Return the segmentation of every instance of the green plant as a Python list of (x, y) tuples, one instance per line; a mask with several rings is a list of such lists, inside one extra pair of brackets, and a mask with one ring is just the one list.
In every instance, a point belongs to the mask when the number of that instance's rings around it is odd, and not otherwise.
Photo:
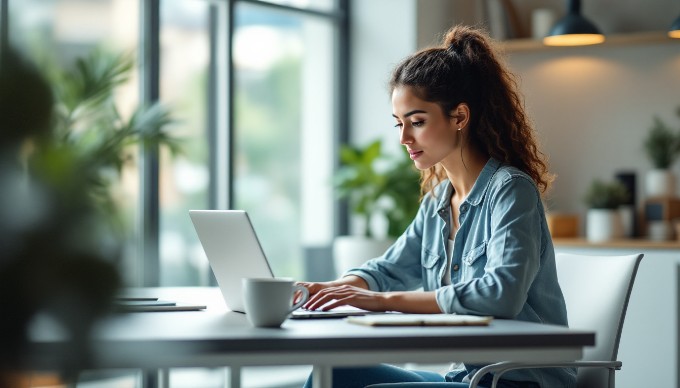
[[(680, 151), (680, 134), (673, 130), (658, 117), (654, 117), (654, 123), (647, 136), (644, 142), (644, 150), (655, 168), (660, 169), (668, 169), (676, 159)], [(677, 112), (680, 117), (680, 108)]]
[(605, 182), (597, 179), (592, 182), (583, 199), (585, 203), (589, 208), (598, 209), (615, 209), (624, 204), (629, 197), (629, 194), (626, 187), (621, 183), (617, 181)]
[[(173, 154), (179, 152), (179, 140), (170, 136), (165, 128), (174, 121), (168, 109), (157, 103), (150, 106), (138, 105), (127, 118), (123, 116), (116, 105), (114, 94), (117, 88), (129, 81), (134, 62), (130, 56), (123, 54), (114, 54), (95, 49), (87, 57), (77, 59), (70, 70), (50, 69), (51, 81), (55, 103), (52, 116), (53, 128), (49, 134), (36, 140), (35, 149), (28, 159), (29, 165), (45, 170), (48, 176), (63, 182), (76, 179), (85, 182), (84, 192), (93, 197), (102, 209), (108, 210), (110, 215), (116, 216), (116, 206), (111, 196), (110, 185), (119, 175), (124, 165), (134, 160), (133, 151), (139, 146), (153, 151), (160, 147), (167, 147)], [(78, 177), (70, 175), (69, 171), (79, 171)]]
[[(338, 197), (348, 199), (353, 214), (362, 218), (364, 229), (363, 234), (367, 237), (372, 237), (370, 222), (372, 216), (381, 213), (387, 218), (387, 236), (395, 237), (401, 234), (412, 220), (418, 210), (420, 192), (419, 181), (420, 177), (408, 155), (405, 149), (397, 158), (383, 156), (381, 142), (377, 139), (364, 147), (358, 147), (346, 145), (341, 147), (340, 152), (341, 166), (334, 177), (334, 184)], [(383, 170), (378, 169), (381, 161), (390, 166)]]

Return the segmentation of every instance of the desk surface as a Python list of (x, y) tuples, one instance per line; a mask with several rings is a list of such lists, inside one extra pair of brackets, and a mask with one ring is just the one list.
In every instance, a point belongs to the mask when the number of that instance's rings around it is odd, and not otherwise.
[[(583, 347), (594, 345), (594, 333), (561, 327), (508, 320), (495, 320), (487, 327), (368, 327), (350, 324), (341, 319), (301, 320), (287, 320), (280, 329), (252, 328), (243, 314), (227, 311), (217, 288), (165, 288), (135, 290), (137, 295), (151, 295), (183, 302), (204, 304), (209, 307), (203, 311), (181, 312), (147, 312), (118, 314), (97, 327), (92, 344), (93, 354), (91, 367), (113, 368), (136, 367), (148, 368), (209, 366), (286, 365), (302, 364), (349, 365), (374, 364), (380, 362), (437, 362), (448, 361), (487, 362), (504, 360), (523, 361), (537, 360), (546, 361), (574, 360), (581, 357)], [(39, 367), (47, 367), (63, 348), (63, 342), (47, 329), (34, 338), (35, 351), (34, 364)]]

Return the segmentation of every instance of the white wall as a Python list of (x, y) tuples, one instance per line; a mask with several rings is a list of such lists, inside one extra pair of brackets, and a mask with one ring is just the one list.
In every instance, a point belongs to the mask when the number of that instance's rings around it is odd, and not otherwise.
[(402, 58), (412, 53), (416, 46), (416, 0), (360, 0), (351, 3), (351, 42), (352, 48), (351, 59), (350, 137), (355, 144), (363, 145), (379, 137), (385, 138), (385, 146), (399, 147), (398, 133), (394, 128), (394, 121), (387, 86), (392, 69)]
[[(551, 210), (583, 212), (582, 197), (591, 181), (596, 178), (613, 179), (615, 173), (624, 169), (637, 172), (638, 199), (643, 198), (644, 173), (652, 167), (642, 150), (643, 140), (652, 124), (652, 119), (655, 114), (674, 127), (680, 129), (680, 119), (674, 113), (680, 105), (680, 42), (670, 41), (668, 43), (627, 46), (596, 46), (510, 54), (509, 64), (520, 78), (521, 89), (525, 95), (527, 108), (533, 118), (545, 151), (549, 156), (552, 169), (558, 176), (548, 202)], [(680, 166), (675, 164), (675, 172), (680, 172)]]

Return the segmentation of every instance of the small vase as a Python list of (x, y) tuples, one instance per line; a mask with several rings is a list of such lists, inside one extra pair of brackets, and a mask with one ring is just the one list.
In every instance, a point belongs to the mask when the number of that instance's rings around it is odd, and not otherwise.
[(586, 226), (586, 237), (589, 242), (603, 242), (623, 237), (623, 227), (620, 212), (616, 209), (589, 209), (587, 213)]
[(673, 239), (673, 226), (671, 222), (665, 221), (650, 221), (647, 225), (647, 230), (648, 238), (653, 241), (665, 241)]
[(645, 176), (645, 192), (648, 197), (672, 197), (675, 195), (676, 189), (675, 175), (670, 169), (654, 169), (647, 172)]

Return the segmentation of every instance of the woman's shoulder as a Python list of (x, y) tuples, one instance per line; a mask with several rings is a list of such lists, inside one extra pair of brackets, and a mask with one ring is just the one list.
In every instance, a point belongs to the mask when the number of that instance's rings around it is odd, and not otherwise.
[(538, 187), (531, 177), (525, 172), (513, 166), (505, 165), (501, 165), (491, 179), (489, 186), (492, 191), (497, 191), (510, 186), (517, 190), (529, 193), (534, 193), (539, 196), (540, 195)]
[(526, 181), (536, 187), (536, 185), (532, 178), (525, 172), (516, 167), (508, 165), (500, 165), (493, 177), (492, 180), (493, 181), (501, 183), (507, 183), (507, 182), (520, 179), (522, 181)]

